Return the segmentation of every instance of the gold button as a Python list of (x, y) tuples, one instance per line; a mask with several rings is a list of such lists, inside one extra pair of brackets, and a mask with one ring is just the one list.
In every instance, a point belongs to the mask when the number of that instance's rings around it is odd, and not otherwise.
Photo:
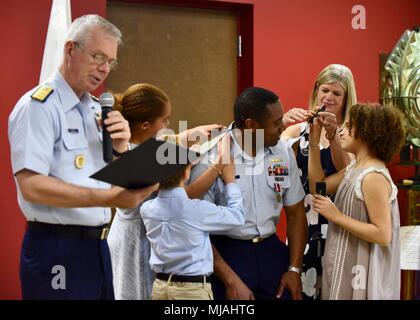
[(81, 169), (85, 166), (86, 160), (84, 155), (77, 155), (75, 158), (74, 164), (77, 169)]

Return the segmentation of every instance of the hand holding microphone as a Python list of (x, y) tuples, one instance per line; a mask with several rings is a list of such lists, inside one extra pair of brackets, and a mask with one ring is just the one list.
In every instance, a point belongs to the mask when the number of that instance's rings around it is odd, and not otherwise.
[(128, 122), (124, 118), (119, 111), (111, 111), (114, 104), (114, 98), (112, 94), (107, 91), (100, 96), (99, 101), (102, 109), (103, 129), (103, 157), (105, 162), (111, 162), (115, 153), (121, 154), (127, 151), (127, 148), (131, 135)]

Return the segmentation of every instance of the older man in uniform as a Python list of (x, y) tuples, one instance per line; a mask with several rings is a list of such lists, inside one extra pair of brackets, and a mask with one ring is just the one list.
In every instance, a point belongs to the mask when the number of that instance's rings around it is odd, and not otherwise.
[[(49, 80), (28, 92), (20, 99), (9, 117), (9, 136), (12, 166), (17, 186), (19, 205), (28, 222), (21, 253), (20, 272), (23, 299), (113, 299), (111, 262), (106, 238), (111, 215), (109, 207), (137, 207), (157, 186), (136, 190), (127, 190), (117, 187), (111, 188), (106, 184), (88, 177), (106, 164), (102, 158), (102, 131), (99, 102), (88, 93), (98, 88), (117, 64), (117, 50), (121, 40), (121, 32), (108, 21), (96, 15), (87, 15), (76, 19), (71, 25), (64, 49), (64, 57), (61, 66)], [(104, 122), (111, 135), (115, 154), (126, 152), (130, 134), (128, 123), (118, 111), (112, 111)]]
[[(231, 153), (236, 167), (236, 181), (241, 189), (245, 207), (246, 221), (243, 226), (233, 228), (226, 232), (212, 236), (216, 280), (212, 282), (215, 299), (265, 299), (288, 298), (301, 299), (300, 271), (307, 234), (307, 222), (303, 204), (304, 192), (301, 185), (295, 158), (292, 149), (279, 138), (284, 127), (282, 122), (283, 110), (277, 95), (266, 89), (253, 87), (247, 89), (239, 95), (235, 103), (235, 122), (230, 126), (231, 144)], [(220, 178), (211, 187), (203, 199), (225, 206), (226, 200), (223, 194), (224, 186)], [(283, 206), (287, 216), (287, 227), (288, 247), (280, 241), (276, 235), (276, 228)], [(207, 158), (192, 169), (192, 180), (196, 179), (206, 168)], [(258, 129), (263, 129), (263, 139), (259, 142), (257, 133)], [(209, 158), (214, 158), (218, 148), (214, 148), (209, 153)], [(247, 130), (251, 138), (246, 140)]]

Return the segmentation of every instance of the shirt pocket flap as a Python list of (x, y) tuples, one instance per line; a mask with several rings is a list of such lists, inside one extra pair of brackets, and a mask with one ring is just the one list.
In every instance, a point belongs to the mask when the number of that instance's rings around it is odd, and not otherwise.
[(74, 133), (64, 132), (62, 136), (63, 141), (65, 146), (67, 150), (71, 150), (87, 148), (88, 146), (88, 142), (86, 138), (79, 128), (79, 133)]

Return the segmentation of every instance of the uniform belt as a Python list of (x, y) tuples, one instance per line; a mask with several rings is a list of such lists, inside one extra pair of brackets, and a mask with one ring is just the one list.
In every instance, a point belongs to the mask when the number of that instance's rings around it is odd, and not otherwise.
[(202, 275), (186, 276), (188, 275), (178, 275), (172, 274), (172, 278), (171, 274), (161, 273), (157, 273), (155, 278), (162, 280), (168, 280), (170, 277), (172, 282), (185, 282), (202, 283), (207, 281), (208, 283), (210, 280), (210, 276)]
[(256, 244), (261, 243), (261, 242), (271, 238), (272, 237), (276, 235), (274, 234), (273, 234), (269, 236), (264, 238), (265, 237), (258, 236), (248, 240), (241, 240), (243, 241), (252, 242), (250, 243)]
[(96, 227), (85, 226), (69, 225), (61, 225), (44, 223), (28, 221), (27, 226), (28, 230), (40, 231), (47, 234), (55, 235), (59, 235), (73, 237), (91, 239), (96, 239), (103, 240), (107, 238), (109, 230), (109, 225), (104, 225)]

